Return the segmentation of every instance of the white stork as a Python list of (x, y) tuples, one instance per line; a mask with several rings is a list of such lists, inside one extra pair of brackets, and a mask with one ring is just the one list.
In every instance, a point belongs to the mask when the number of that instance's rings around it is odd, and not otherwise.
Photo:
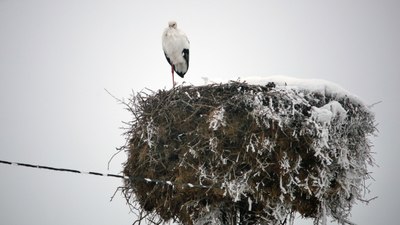
[(174, 76), (174, 71), (181, 77), (183, 78), (187, 71), (189, 66), (189, 50), (190, 44), (188, 39), (186, 35), (181, 31), (177, 28), (177, 24), (174, 20), (168, 23), (168, 26), (163, 33), (162, 38), (162, 45), (165, 56), (168, 62), (171, 66), (171, 70), (172, 76), (173, 87), (175, 87)]

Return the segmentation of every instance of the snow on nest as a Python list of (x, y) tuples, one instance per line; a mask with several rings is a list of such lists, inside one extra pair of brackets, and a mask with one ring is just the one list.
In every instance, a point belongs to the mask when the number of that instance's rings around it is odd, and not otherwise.
[(340, 122), (344, 122), (344, 121), (347, 116), (347, 112), (339, 102), (335, 101), (332, 101), (327, 104), (319, 108), (314, 106), (312, 106), (311, 111), (312, 116), (311, 116), (314, 120), (319, 122), (323, 124), (329, 124), (334, 117), (337, 116)]
[(265, 85), (270, 82), (274, 82), (277, 87), (284, 87), (292, 89), (307, 90), (313, 92), (318, 92), (324, 94), (333, 95), (337, 95), (337, 97), (356, 97), (343, 88), (336, 84), (332, 82), (320, 79), (303, 79), (286, 76), (278, 75), (280, 76), (260, 77), (251, 77), (243, 78), (247, 83), (257, 85)]
[[(266, 85), (271, 82), (275, 84), (277, 88), (288, 89), (321, 93), (321, 94), (326, 95), (336, 96), (336, 98), (343, 98), (347, 97), (355, 103), (364, 104), (357, 96), (349, 92), (337, 84), (326, 80), (320, 79), (304, 79), (281, 75), (275, 75), (273, 76), (269, 76), (263, 77), (255, 76), (243, 77), (239, 78), (239, 81), (244, 81), (249, 84), (256, 85)], [(201, 77), (202, 82), (195, 82), (195, 85), (206, 85), (216, 83), (226, 83), (230, 81), (216, 78)]]

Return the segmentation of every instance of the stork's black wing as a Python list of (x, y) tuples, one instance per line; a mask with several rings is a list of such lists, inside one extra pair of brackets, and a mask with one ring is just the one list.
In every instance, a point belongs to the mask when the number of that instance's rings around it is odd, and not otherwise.
[(189, 66), (189, 49), (183, 49), (182, 54), (185, 60), (187, 65), (187, 70)]
[(169, 64), (172, 66), (172, 64), (169, 58), (165, 52), (164, 53), (164, 54)]

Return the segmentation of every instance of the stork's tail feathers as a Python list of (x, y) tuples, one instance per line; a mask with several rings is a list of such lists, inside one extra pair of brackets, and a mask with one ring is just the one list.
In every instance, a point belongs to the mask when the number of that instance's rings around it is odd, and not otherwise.
[(182, 54), (183, 57), (185, 62), (179, 63), (175, 65), (174, 64), (175, 71), (179, 76), (183, 78), (187, 71), (188, 71), (189, 63), (189, 49), (183, 49)]
[(182, 78), (184, 78), (184, 76), (186, 73), (187, 72), (182, 73), (175, 70), (175, 71), (177, 74), (178, 75)]

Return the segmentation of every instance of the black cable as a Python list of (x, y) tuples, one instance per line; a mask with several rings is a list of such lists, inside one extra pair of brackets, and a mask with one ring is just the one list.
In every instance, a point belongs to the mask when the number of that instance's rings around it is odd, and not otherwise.
[[(94, 172), (87, 172), (71, 169), (63, 168), (59, 168), (47, 166), (29, 164), (25, 163), (12, 162), (8, 161), (0, 160), (0, 163), (8, 165), (19, 166), (21, 166), (31, 168), (43, 169), (55, 171), (76, 173), (92, 175), (108, 177), (112, 177), (122, 179), (128, 179), (132, 181), (148, 182), (149, 183), (162, 184), (169, 185), (174, 187), (177, 185), (170, 181), (161, 180), (149, 178), (130, 176), (125, 176), (121, 175), (104, 173)], [(196, 184), (187, 183), (183, 184), (178, 184), (183, 187), (194, 188), (213, 188), (210, 186), (200, 185)]]

